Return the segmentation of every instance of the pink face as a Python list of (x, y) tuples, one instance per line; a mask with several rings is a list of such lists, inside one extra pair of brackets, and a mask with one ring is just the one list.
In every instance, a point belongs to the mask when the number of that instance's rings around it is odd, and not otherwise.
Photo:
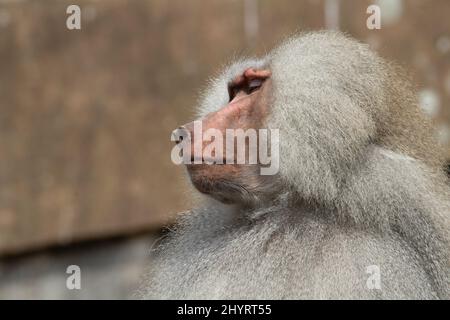
[[(269, 112), (270, 87), (270, 70), (248, 68), (228, 84), (229, 103), (217, 111), (207, 115), (201, 119), (203, 133), (211, 127), (220, 131), (225, 141), (225, 129), (262, 129)], [(221, 201), (228, 203), (239, 202), (243, 195), (249, 190), (255, 190), (260, 183), (261, 178), (258, 173), (259, 165), (225, 164), (218, 164), (210, 165), (204, 163), (200, 164), (190, 164), (186, 166), (195, 187), (201, 192), (212, 196)], [(190, 133), (193, 142), (191, 146), (193, 156), (195, 139), (193, 121), (184, 126)], [(205, 143), (198, 139), (201, 144), (196, 147), (203, 150)]]

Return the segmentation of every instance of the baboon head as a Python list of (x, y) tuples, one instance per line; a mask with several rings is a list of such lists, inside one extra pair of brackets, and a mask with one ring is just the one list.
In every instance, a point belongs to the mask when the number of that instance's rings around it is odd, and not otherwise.
[[(259, 158), (256, 163), (234, 164), (218, 163), (201, 155), (197, 164), (188, 164), (187, 168), (194, 186), (201, 192), (227, 203), (257, 203), (264, 205), (283, 194), (289, 193), (300, 199), (322, 203), (331, 203), (337, 200), (346, 183), (374, 154), (374, 150), (383, 150), (388, 154), (392, 153), (422, 161), (432, 166), (442, 165), (428, 123), (419, 110), (414, 96), (398, 69), (381, 59), (364, 44), (354, 41), (339, 33), (323, 32), (292, 37), (261, 59), (244, 59), (230, 64), (217, 79), (213, 80), (203, 96), (198, 109), (199, 120), (202, 125), (202, 135), (210, 128), (217, 129), (225, 139), (226, 129), (257, 129), (279, 130), (279, 149), (270, 146), (272, 152), (279, 152), (279, 171), (272, 175), (261, 175), (261, 162)], [(210, 141), (191, 142), (193, 162), (195, 158), (194, 147), (204, 151)], [(194, 123), (184, 126), (195, 140)], [(236, 152), (225, 156), (236, 160)], [(212, 154), (228, 151), (226, 146)], [(247, 140), (244, 146), (251, 151)]]

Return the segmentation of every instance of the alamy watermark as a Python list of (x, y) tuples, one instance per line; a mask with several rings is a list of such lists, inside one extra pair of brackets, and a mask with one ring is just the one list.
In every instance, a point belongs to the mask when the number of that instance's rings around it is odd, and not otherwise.
[(371, 265), (366, 267), (366, 273), (370, 275), (366, 281), (366, 285), (369, 290), (381, 290), (381, 271), (379, 266), (377, 265)]
[(77, 265), (71, 265), (67, 267), (66, 272), (69, 275), (66, 280), (66, 286), (68, 290), (80, 290), (81, 288), (81, 268)]
[(66, 25), (67, 29), (72, 30), (80, 30), (81, 28), (81, 10), (79, 6), (77, 5), (69, 5), (66, 10), (66, 14), (71, 14), (67, 17), (66, 21)]
[(372, 30), (377, 29), (377, 30), (381, 29), (381, 10), (379, 6), (377, 5), (371, 5), (367, 7), (366, 13), (371, 15), (366, 19), (366, 25), (369, 30)]
[(192, 141), (190, 132), (184, 128), (180, 128), (173, 131), (170, 140), (180, 142), (173, 147), (171, 154), (172, 162), (178, 165), (181, 164), (240, 164), (244, 165), (261, 164), (260, 175), (274, 175), (278, 173), (279, 169), (279, 129), (225, 129), (225, 143), (223, 132), (214, 128), (210, 128), (203, 132), (202, 125), (202, 121), (194, 121), (194, 140)]

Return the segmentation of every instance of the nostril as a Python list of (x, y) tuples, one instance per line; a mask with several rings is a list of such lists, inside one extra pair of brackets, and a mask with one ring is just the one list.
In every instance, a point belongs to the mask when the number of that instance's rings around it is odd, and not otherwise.
[(178, 144), (182, 142), (184, 138), (184, 136), (182, 134), (185, 132), (180, 130), (183, 130), (180, 128), (176, 129), (179, 131), (179, 135), (178, 135), (176, 140), (175, 141), (176, 144)]
[(185, 138), (189, 136), (189, 133), (185, 126), (181, 126), (174, 130), (175, 139), (173, 141), (177, 144), (181, 143)]
[(182, 142), (183, 140), (183, 136), (178, 136), (178, 137), (175, 141), (176, 144), (178, 144)]
[(176, 145), (177, 144), (178, 144), (185, 140), (183, 139), (189, 138), (189, 131), (184, 127), (179, 127), (173, 131), (172, 134), (172, 141), (174, 141)]

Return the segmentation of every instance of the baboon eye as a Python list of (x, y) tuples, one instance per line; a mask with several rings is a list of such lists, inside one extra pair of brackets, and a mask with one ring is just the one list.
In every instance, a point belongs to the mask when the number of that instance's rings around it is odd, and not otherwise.
[(257, 90), (262, 86), (263, 80), (259, 79), (253, 79), (248, 82), (247, 93), (249, 94)]
[(251, 79), (253, 80), (249, 80), (244, 83), (237, 84), (233, 84), (233, 83), (228, 86), (229, 100), (230, 101), (232, 101), (241, 90), (247, 94), (249, 94), (259, 89), (262, 85), (264, 81), (263, 79)]

